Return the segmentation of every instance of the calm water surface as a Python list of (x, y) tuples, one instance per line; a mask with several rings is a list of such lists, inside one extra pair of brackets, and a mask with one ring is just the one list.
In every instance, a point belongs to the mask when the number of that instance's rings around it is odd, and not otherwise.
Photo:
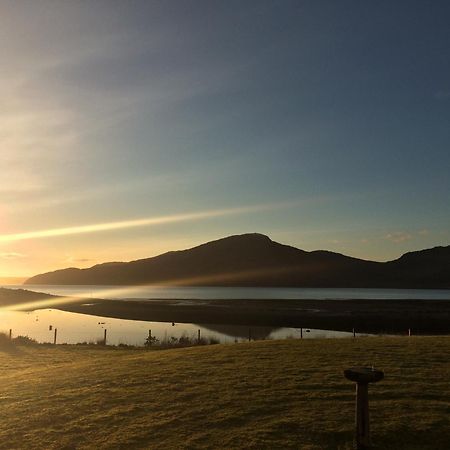
[[(103, 339), (105, 328), (107, 332), (107, 340), (109, 344), (143, 345), (148, 334), (148, 330), (152, 330), (152, 335), (162, 342), (172, 337), (179, 338), (183, 336), (195, 338), (199, 329), (204, 338), (212, 337), (223, 343), (248, 340), (249, 328), (240, 326), (185, 324), (159, 322), (137, 321), (93, 316), (66, 312), (54, 309), (42, 309), (31, 312), (6, 311), (0, 312), (0, 331), (7, 332), (12, 328), (14, 336), (22, 335), (30, 337), (40, 342), (53, 342), (54, 328), (58, 328), (57, 343), (65, 343), (94, 342)], [(311, 299), (317, 300), (374, 299), (400, 300), (415, 299), (450, 300), (450, 290), (378, 289), (299, 288), (173, 287), (79, 286), (27, 285), (25, 286), (4, 286), (8, 288), (25, 289), (56, 295), (76, 296), (87, 298), (130, 299)], [(253, 339), (281, 339), (289, 337), (300, 338), (300, 329), (286, 328), (252, 327), (250, 331)], [(303, 338), (332, 337), (349, 337), (351, 333), (328, 330), (303, 329)]]
[[(13, 337), (20, 336), (27, 336), (41, 342), (53, 342), (55, 328), (57, 328), (57, 343), (64, 343), (73, 344), (85, 342), (92, 343), (103, 340), (105, 328), (107, 332), (107, 343), (111, 345), (126, 344), (130, 345), (143, 346), (149, 331), (161, 342), (169, 341), (171, 337), (179, 338), (185, 336), (196, 339), (199, 329), (203, 338), (214, 338), (222, 343), (247, 341), (250, 332), (252, 339), (271, 339), (300, 338), (300, 329), (290, 328), (252, 327), (218, 325), (206, 325), (160, 322), (140, 321), (101, 317), (67, 312), (54, 309), (43, 309), (30, 312), (8, 311), (0, 311), (0, 332), (8, 333), (11, 328)], [(353, 333), (325, 330), (303, 329), (303, 338), (325, 338), (350, 337)]]
[(28, 285), (24, 286), (4, 286), (10, 288), (20, 288), (57, 295), (78, 296), (89, 298), (133, 299), (303, 299), (326, 300), (365, 299), (387, 299), (404, 300), (415, 299), (450, 300), (450, 290), (400, 289), (374, 289), (352, 288), (279, 288), (227, 287), (161, 287), (105, 286), (87, 286)]

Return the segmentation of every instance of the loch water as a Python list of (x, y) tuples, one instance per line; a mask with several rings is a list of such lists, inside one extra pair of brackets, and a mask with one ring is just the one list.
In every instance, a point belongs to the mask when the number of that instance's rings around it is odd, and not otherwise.
[(68, 285), (18, 285), (14, 286), (3, 286), (12, 289), (23, 289), (55, 295), (72, 296), (78, 296), (88, 298), (126, 299), (227, 299), (300, 299), (323, 300), (367, 299), (376, 300), (410, 300), (414, 299), (445, 300), (450, 300), (450, 290), (426, 289), (379, 289), (357, 288), (277, 288), (255, 287), (189, 287), (147, 286), (126, 286), (78, 285), (74, 286)]
[(250, 340), (300, 338), (302, 333), (303, 338), (333, 338), (350, 337), (353, 333), (329, 330), (323, 330), (291, 328), (251, 327), (244, 326), (162, 322), (129, 320), (74, 313), (53, 309), (41, 309), (30, 312), (16, 311), (0, 311), (0, 332), (8, 334), (11, 329), (12, 337), (26, 336), (35, 340), (40, 343), (52, 343), (57, 329), (57, 344), (98, 343), (103, 342), (106, 330), (107, 345), (118, 345), (123, 344), (137, 346), (143, 346), (151, 329), (151, 335), (157, 339), (160, 344), (168, 343), (182, 337), (186, 337), (195, 342), (198, 336), (199, 329), (201, 338), (222, 343), (244, 342)]
[[(144, 345), (149, 332), (161, 343), (185, 337), (195, 340), (199, 331), (202, 337), (224, 343), (245, 341), (249, 339), (270, 339), (301, 338), (324, 338), (351, 337), (352, 333), (339, 331), (290, 328), (254, 327), (187, 323), (176, 323), (141, 321), (101, 317), (85, 314), (80, 314), (51, 309), (39, 309), (31, 312), (17, 311), (0, 311), (0, 331), (8, 334), (11, 329), (13, 336), (27, 336), (40, 342), (53, 342), (55, 327), (57, 331), (57, 342), (72, 344), (102, 342), (106, 329), (107, 344), (116, 345), (123, 344), (140, 346)], [(428, 300), (450, 300), (450, 290), (381, 289), (331, 288), (278, 288), (202, 287), (108, 286), (79, 286), (28, 285), (24, 286), (4, 286), (11, 289), (24, 289), (56, 295), (80, 297), (84, 299), (103, 298), (120, 300), (191, 299), (199, 300), (212, 299), (287, 299), (340, 300), (350, 299), (399, 300), (423, 299)]]

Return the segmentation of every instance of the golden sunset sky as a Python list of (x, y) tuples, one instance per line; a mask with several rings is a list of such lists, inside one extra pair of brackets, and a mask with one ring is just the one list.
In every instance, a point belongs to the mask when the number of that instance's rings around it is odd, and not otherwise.
[(256, 231), (269, 235), (271, 239), (307, 250), (326, 249), (368, 259), (389, 260), (411, 250), (450, 244), (450, 83), (448, 8), (444, 1), (430, 8), (424, 2), (351, 2), (263, 1), (132, 1), (58, 2), (44, 1), (1, 1), (0, 28), (1, 56), (0, 79), (0, 277), (24, 277), (69, 266), (84, 267), (107, 261), (128, 261), (188, 247), (229, 235)]

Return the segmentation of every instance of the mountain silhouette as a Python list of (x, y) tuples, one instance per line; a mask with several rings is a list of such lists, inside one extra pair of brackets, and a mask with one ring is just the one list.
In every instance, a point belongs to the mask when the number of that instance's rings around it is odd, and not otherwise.
[(132, 285), (147, 284), (193, 286), (250, 286), (273, 287), (356, 287), (399, 288), (450, 288), (450, 246), (442, 247), (407, 253), (395, 260), (383, 263), (363, 260), (328, 251), (313, 251), (309, 252), (275, 242), (265, 235), (255, 233), (232, 236), (206, 243), (190, 249), (179, 251), (172, 251), (155, 257), (128, 262), (118, 262), (99, 264), (87, 269), (69, 268), (38, 275), (28, 279), (24, 284), (97, 285)]

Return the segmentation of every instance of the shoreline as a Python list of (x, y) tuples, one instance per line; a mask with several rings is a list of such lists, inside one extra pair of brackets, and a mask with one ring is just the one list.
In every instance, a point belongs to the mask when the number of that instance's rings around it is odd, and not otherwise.
[(364, 333), (407, 333), (410, 328), (414, 334), (450, 334), (450, 301), (410, 300), (265, 300), (251, 299), (227, 300), (198, 300), (192, 299), (162, 300), (152, 299), (151, 301), (133, 300), (89, 300), (89, 304), (83, 303), (64, 304), (57, 308), (65, 311), (132, 320), (187, 323), (302, 328), (326, 329), (340, 331), (353, 331)]
[[(97, 316), (132, 320), (187, 323), (273, 327), (307, 328), (342, 331), (352, 331), (375, 334), (380, 333), (408, 334), (409, 328), (413, 334), (450, 334), (450, 300), (411, 300), (359, 299), (339, 300), (291, 299), (287, 300), (273, 299), (228, 299), (224, 300), (184, 299), (159, 299), (143, 300), (133, 299), (113, 300), (89, 298), (77, 299), (71, 302), (53, 303), (58, 297), (26, 290), (0, 289), (0, 307), (14, 309), (14, 306), (31, 302), (29, 310), (48, 308)], [(32, 302), (39, 302), (47, 300), (53, 301), (51, 305), (41, 305), (34, 307)]]

